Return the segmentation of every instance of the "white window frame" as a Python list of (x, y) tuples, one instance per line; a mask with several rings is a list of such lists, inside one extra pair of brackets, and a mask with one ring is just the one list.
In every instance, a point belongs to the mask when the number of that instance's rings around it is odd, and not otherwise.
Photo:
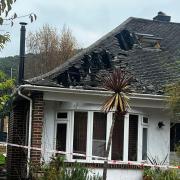
[(88, 125), (89, 121), (89, 111), (85, 110), (74, 110), (73, 112), (72, 110), (71, 127), (70, 129), (71, 133), (71, 145), (70, 150), (71, 154), (73, 154), (73, 148), (74, 132), (74, 116), (75, 112), (86, 112), (87, 114), (87, 131), (86, 146), (86, 158), (84, 159), (73, 159), (73, 155), (71, 155), (70, 156), (70, 161), (73, 162), (77, 162), (75, 161), (82, 162), (87, 162), (88, 158), (88, 151), (89, 153), (88, 148), (88, 137), (89, 139), (88, 135), (89, 129)]
[[(132, 115), (138, 116), (138, 125), (137, 129), (138, 127), (137, 142), (137, 161), (131, 161), (134, 162), (138, 162), (142, 161), (140, 159), (140, 154), (141, 148), (138, 148), (142, 146), (140, 145), (141, 141), (141, 128), (140, 126), (141, 122), (141, 118), (140, 114), (131, 112), (130, 112), (126, 114), (128, 119), (125, 120), (128, 121), (128, 125), (127, 129), (128, 133), (126, 140), (127, 138), (127, 146), (126, 144), (127, 148), (126, 152), (127, 154), (125, 155), (126, 159), (124, 160), (124, 159), (122, 160), (126, 161), (132, 162), (128, 160), (129, 150), (129, 116)], [(127, 132), (126, 133), (127, 135)], [(125, 137), (125, 134), (124, 135)]]
[[(93, 140), (93, 128), (94, 114), (95, 112), (104, 113), (100, 111), (91, 111), (92, 114), (91, 115), (90, 123), (91, 127), (90, 126), (91, 130), (91, 138), (89, 142), (87, 143), (91, 144), (90, 147), (92, 149), (89, 149), (90, 153), (89, 155), (91, 157), (89, 158), (90, 162), (95, 163), (104, 163), (104, 160), (90, 158), (92, 157)], [(111, 116), (113, 116), (109, 114), (111, 113), (107, 113), (106, 124), (106, 148), (107, 146), (108, 140), (110, 129), (110, 127), (112, 122), (112, 118)], [(110, 160), (110, 152), (109, 155), (108, 159)], [(111, 148), (110, 151), (111, 153)], [(111, 119), (109, 118), (111, 117)]]
[[(70, 126), (71, 123), (70, 122), (71, 117), (70, 116), (70, 111), (60, 111), (56, 112), (56, 117), (54, 131), (54, 148), (56, 151), (56, 143), (57, 129), (57, 125), (60, 124), (65, 124), (67, 125), (66, 134), (66, 152), (70, 152), (71, 143), (70, 140), (71, 140), (70, 136), (71, 136), (69, 132), (71, 132), (70, 129), (71, 129)], [(67, 113), (67, 118), (57, 118), (57, 113)], [(70, 158), (70, 154), (66, 154), (65, 156), (68, 161), (69, 161), (71, 157)]]
[[(66, 155), (67, 161), (74, 162), (76, 161), (81, 162), (99, 163), (103, 163), (105, 161), (103, 160), (93, 160), (92, 158), (93, 134), (93, 128), (94, 112), (98, 112), (101, 113), (101, 111), (93, 111), (77, 109), (78, 110), (64, 111), (60, 111), (56, 112), (56, 116), (54, 134), (54, 140), (55, 138), (54, 145), (54, 150), (56, 147), (56, 136), (57, 124), (60, 123), (67, 123), (66, 146), (66, 150), (69, 154)], [(77, 112), (87, 112), (87, 126), (86, 155), (86, 159), (73, 159), (73, 154), (72, 156), (73, 151), (74, 129), (74, 113)], [(128, 157), (129, 131), (129, 115), (137, 115), (138, 117), (138, 129), (137, 148), (137, 162), (142, 162), (142, 134), (143, 128), (147, 128), (148, 131), (149, 122), (149, 118), (148, 116), (137, 113), (130, 112), (125, 115), (124, 120), (124, 133), (123, 154), (123, 161), (128, 161)], [(106, 137), (106, 148), (107, 146), (110, 130), (110, 128), (112, 123), (113, 113), (115, 112), (109, 112), (108, 114), (107, 112), (107, 117), (106, 122), (107, 120)], [(63, 119), (64, 118), (61, 119), (57, 118), (57, 113), (62, 113), (67, 113), (67, 118)], [(143, 117), (147, 117), (148, 119), (148, 123), (143, 123)], [(112, 149), (110, 147), (110, 151), (108, 159), (111, 160), (111, 154)], [(147, 152), (148, 150), (148, 137), (149, 133), (147, 131)]]
[(129, 143), (129, 113), (127, 113), (124, 117), (124, 136), (123, 151), (123, 161), (126, 161), (127, 163), (128, 159), (128, 155)]
[[(141, 129), (142, 129), (142, 136), (141, 136), (141, 139), (143, 141), (143, 128), (146, 128), (147, 129), (147, 155), (148, 155), (148, 146), (149, 146), (149, 128), (148, 128), (149, 127), (149, 117), (144, 115), (142, 116), (142, 128)], [(144, 116), (145, 118), (148, 118), (148, 123), (145, 123), (143, 121)], [(142, 159), (142, 152), (141, 152), (141, 160), (143, 162), (148, 160), (144, 160)], [(142, 144), (142, 146), (141, 146), (142, 148), (141, 149), (143, 148), (143, 144)], [(142, 143), (143, 143), (143, 142)]]

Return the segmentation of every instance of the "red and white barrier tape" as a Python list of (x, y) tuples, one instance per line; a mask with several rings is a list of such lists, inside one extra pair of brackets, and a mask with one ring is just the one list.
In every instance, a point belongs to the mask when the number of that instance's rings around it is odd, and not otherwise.
[[(83, 154), (77, 153), (71, 153), (62, 151), (52, 150), (44, 150), (40, 148), (34, 147), (30, 147), (16, 144), (3, 142), (0, 142), (0, 145), (7, 146), (7, 145), (9, 146), (22, 148), (27, 149), (35, 150), (43, 152), (53, 153), (55, 154), (72, 155), (74, 156), (94, 158), (100, 160), (105, 160), (105, 158), (104, 157), (94, 156), (87, 156)], [(134, 162), (130, 161), (126, 162), (127, 161), (113, 160), (109, 160), (107, 161), (111, 164), (130, 165), (135, 165), (143, 168), (144, 167), (150, 167), (161, 168), (180, 169), (180, 166), (161, 165), (156, 165), (144, 163)]]

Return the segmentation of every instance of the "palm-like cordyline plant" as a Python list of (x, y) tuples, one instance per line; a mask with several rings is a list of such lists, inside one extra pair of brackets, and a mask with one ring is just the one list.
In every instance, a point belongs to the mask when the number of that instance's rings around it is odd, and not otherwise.
[(115, 122), (117, 117), (121, 116), (126, 114), (127, 110), (128, 106), (129, 108), (128, 102), (128, 98), (127, 96), (130, 91), (129, 86), (131, 79), (132, 81), (132, 76), (130, 76), (127, 72), (120, 69), (115, 69), (112, 73), (103, 78), (103, 86), (106, 90), (111, 91), (113, 92), (112, 96), (108, 97), (107, 99), (102, 106), (102, 110), (107, 113), (112, 110), (115, 111), (115, 115), (113, 119), (111, 127), (108, 141), (106, 150), (105, 155), (106, 160), (104, 162), (103, 176), (103, 180), (106, 180), (107, 175), (107, 171), (108, 159), (110, 148), (112, 140), (113, 131)]

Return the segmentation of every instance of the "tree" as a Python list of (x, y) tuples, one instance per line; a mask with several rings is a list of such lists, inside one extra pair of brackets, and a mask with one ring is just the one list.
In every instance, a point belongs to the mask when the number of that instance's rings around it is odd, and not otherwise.
[(64, 26), (61, 32), (62, 33), (58, 33), (57, 29), (52, 27), (47, 24), (46, 24), (38, 31), (34, 33), (30, 32), (27, 37), (27, 42), (26, 44), (28, 53), (35, 55), (30, 61), (29, 59), (29, 63), (31, 64), (27, 65), (32, 67), (34, 64), (34, 68), (30, 69), (35, 69), (35, 74), (37, 75), (42, 74), (51, 70), (64, 62), (75, 54), (77, 46), (76, 40), (73, 36), (71, 31), (68, 27)]
[(103, 78), (103, 86), (106, 90), (111, 91), (113, 92), (112, 96), (111, 96), (106, 100), (102, 106), (102, 110), (107, 113), (111, 111), (112, 110), (115, 112), (113, 117), (112, 124), (110, 130), (107, 146), (105, 153), (105, 158), (103, 170), (103, 180), (106, 180), (107, 176), (107, 172), (108, 158), (112, 140), (114, 125), (116, 120), (120, 117), (124, 116), (126, 113), (129, 106), (128, 103), (128, 96), (127, 96), (130, 91), (129, 85), (132, 78), (128, 73), (120, 69), (115, 69), (112, 74), (109, 74)]
[[(14, 22), (15, 19), (25, 17), (29, 17), (31, 22), (33, 22), (37, 18), (35, 14), (33, 13), (27, 14), (22, 16), (18, 16), (15, 12), (12, 16), (9, 16), (9, 13), (12, 9), (12, 5), (17, 1), (15, 0), (0, 0), (0, 26), (5, 25), (9, 25), (13, 26)], [(1, 51), (4, 47), (5, 43), (9, 41), (10, 39), (10, 34), (8, 32), (4, 32), (6, 33), (0, 34), (0, 49)], [(2, 33), (5, 30), (1, 30)]]
[(62, 62), (62, 63), (66, 61), (68, 59), (72, 57), (75, 53), (77, 48), (77, 44), (76, 40), (73, 36), (71, 30), (65, 26), (64, 26), (61, 33), (59, 42), (59, 46), (60, 58)]
[(173, 119), (177, 121), (180, 119), (180, 81), (176, 82), (178, 83), (171, 84), (166, 87), (167, 102), (171, 113)]
[[(0, 3), (0, 25), (3, 25), (5, 19), (8, 15), (9, 12), (12, 8), (12, 4), (16, 1), (10, 0), (1, 0)], [(10, 40), (10, 38), (9, 33), (5, 32), (4, 34), (0, 34), (0, 51), (4, 46), (4, 44)]]
[[(165, 91), (166, 89), (166, 93), (164, 93), (168, 96), (167, 99), (168, 104), (172, 118), (177, 121), (180, 120), (180, 78), (177, 74), (176, 78), (174, 78), (174, 83), (169, 84), (167, 85)], [(172, 64), (165, 64), (166, 68), (170, 68), (170, 66), (171, 66), (173, 73), (174, 71), (180, 74), (180, 60), (179, 58)]]
[(13, 79), (9, 79), (5, 73), (1, 71), (0, 72), (0, 111), (2, 115), (2, 112), (7, 102), (9, 101), (11, 92), (12, 92), (12, 90), (14, 87), (14, 81)]

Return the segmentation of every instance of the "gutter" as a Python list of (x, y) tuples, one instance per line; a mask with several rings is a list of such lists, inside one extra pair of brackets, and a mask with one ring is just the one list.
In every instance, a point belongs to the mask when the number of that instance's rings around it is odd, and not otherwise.
[[(99, 90), (101, 91), (95, 90), (91, 90), (77, 89), (65, 88), (55, 87), (41, 86), (33, 85), (25, 84), (27, 85), (22, 85), (18, 88), (23, 88), (27, 90), (32, 90), (46, 92), (55, 92), (59, 93), (72, 94), (77, 93), (75, 94), (91, 95), (103, 96), (107, 97), (112, 95), (114, 93), (110, 91), (105, 91)], [(134, 93), (130, 93), (129, 98), (132, 99), (150, 100), (163, 101), (167, 98), (167, 96), (161, 95), (143, 94)]]
[(21, 85), (18, 89), (18, 95), (22, 97), (30, 102), (29, 113), (29, 121), (28, 136), (28, 147), (27, 162), (28, 160), (27, 169), (27, 177), (29, 177), (30, 169), (29, 164), (31, 149), (30, 150), (31, 144), (31, 137), (32, 131), (31, 133), (32, 125), (32, 99), (28, 97), (21, 93), (21, 87), (22, 89)]

